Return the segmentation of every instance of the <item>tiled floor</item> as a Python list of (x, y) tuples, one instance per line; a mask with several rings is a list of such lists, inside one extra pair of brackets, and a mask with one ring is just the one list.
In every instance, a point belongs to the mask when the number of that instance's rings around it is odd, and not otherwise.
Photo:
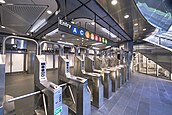
[(172, 115), (172, 82), (167, 80), (162, 79), (146, 75), (137, 73), (136, 73), (132, 75), (132, 79), (115, 93), (113, 95), (111, 99), (107, 100), (105, 100), (105, 103), (103, 107), (101, 107), (98, 111), (96, 108), (92, 108), (92, 115)]
[[(92, 115), (172, 115), (172, 82), (170, 81), (145, 75), (143, 74), (136, 73), (132, 75), (132, 79), (116, 92), (113, 95), (109, 100), (105, 99), (104, 105), (98, 110), (94, 107), (92, 105)], [(33, 92), (33, 75), (24, 74), (22, 74), (17, 75), (7, 75), (6, 80), (6, 93), (11, 95), (15, 97), (29, 92)], [(17, 115), (31, 115), (31, 110), (33, 110), (33, 97), (32, 97), (22, 100), (21, 100), (16, 103)], [(47, 75), (51, 81), (57, 81), (54, 75), (57, 75), (57, 71), (49, 71), (48, 70)]]

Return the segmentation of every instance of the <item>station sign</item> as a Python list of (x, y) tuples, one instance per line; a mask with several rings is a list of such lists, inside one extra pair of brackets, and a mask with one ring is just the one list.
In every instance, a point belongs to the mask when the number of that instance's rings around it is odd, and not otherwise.
[(59, 30), (65, 32), (69, 33), (70, 34), (76, 35), (81, 37), (84, 38), (98, 42), (100, 42), (104, 44), (108, 44), (109, 40), (106, 38), (92, 32), (91, 32), (88, 30), (73, 24), (69, 22), (63, 20), (59, 20)]

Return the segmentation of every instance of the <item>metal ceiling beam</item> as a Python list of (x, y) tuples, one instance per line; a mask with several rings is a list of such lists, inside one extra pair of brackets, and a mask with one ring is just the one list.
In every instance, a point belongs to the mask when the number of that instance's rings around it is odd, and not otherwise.
[[(105, 22), (105, 23), (116, 31), (127, 40), (129, 39), (126, 38), (121, 34), (114, 28), (101, 17), (97, 15), (94, 11), (84, 4), (79, 0), (78, 1), (82, 4), (88, 9), (92, 12), (98, 17)], [(125, 35), (128, 35), (130, 39), (131, 39), (129, 35), (117, 24), (119, 23), (115, 23), (127, 34)], [(107, 12), (103, 9), (106, 13), (108, 15), (109, 15), (109, 17), (113, 20), (114, 20)], [(98, 6), (99, 5), (101, 9), (102, 7), (96, 2)]]
[[(54, 22), (56, 23), (51, 24), (51, 26), (50, 26), (44, 30), (40, 32), (38, 32), (40, 33), (35, 36), (36, 37), (38, 37), (39, 36), (46, 31), (52, 27), (56, 24), (58, 24), (58, 21)], [(75, 9), (70, 12), (71, 13), (66, 14), (66, 17), (70, 15), (71, 14), (76, 11), (83, 6), (85, 6), (83, 4), (81, 5)], [(86, 4), (90, 2), (92, 0), (89, 0), (89, 1), (84, 4)], [(51, 20), (52, 19), (48, 19), (47, 22)], [(66, 18), (65, 17), (64, 15), (62, 19)], [(52, 18), (52, 17), (51, 16), (51, 18)]]

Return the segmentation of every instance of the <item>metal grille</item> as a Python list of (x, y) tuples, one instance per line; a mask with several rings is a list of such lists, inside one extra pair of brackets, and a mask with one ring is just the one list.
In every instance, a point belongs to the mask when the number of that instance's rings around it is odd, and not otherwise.
[(39, 17), (39, 15), (40, 17), (45, 10), (46, 10), (47, 6), (40, 6), (36, 5), (38, 6), (32, 5), (5, 5), (1, 6), (1, 11), (2, 11), (1, 15), (1, 19), (2, 25), (5, 25), (7, 29), (6, 30), (5, 28), (6, 32), (10, 32), (10, 31), (19, 33), (20, 34), (25, 34), (27, 31)]
[(21, 19), (22, 19), (29, 23), (30, 24), (37, 20), (39, 16), (44, 12), (47, 7), (48, 6), (42, 6), (26, 5), (6, 5), (8, 6), (3, 6), (4, 10), (5, 8), (6, 10), (14, 15), (15, 15)]

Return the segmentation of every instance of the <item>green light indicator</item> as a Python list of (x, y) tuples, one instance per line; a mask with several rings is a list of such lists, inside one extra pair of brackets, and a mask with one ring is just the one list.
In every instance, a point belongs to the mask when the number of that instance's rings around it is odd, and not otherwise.
[(102, 38), (102, 42), (103, 44), (105, 39), (103, 38)]
[(105, 41), (106, 45), (107, 43), (107, 38)]

